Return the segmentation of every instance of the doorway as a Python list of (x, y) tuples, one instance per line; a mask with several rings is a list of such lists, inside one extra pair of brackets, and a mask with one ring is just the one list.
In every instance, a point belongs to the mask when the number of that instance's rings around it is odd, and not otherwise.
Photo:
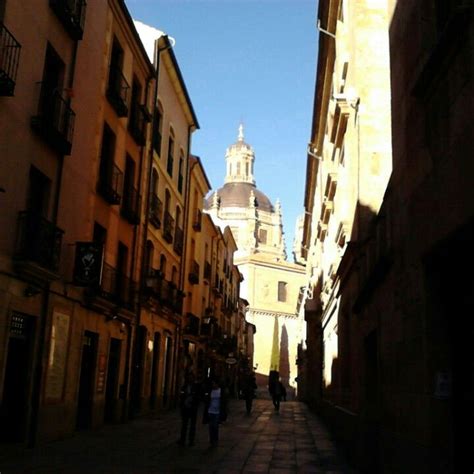
[(20, 442), (25, 441), (27, 428), (28, 411), (24, 408), (28, 406), (27, 400), (30, 386), (28, 381), (31, 377), (31, 356), (34, 337), (34, 327), (35, 317), (16, 312), (12, 312), (10, 324), (9, 338), (7, 347), (5, 373), (2, 401), (0, 407), (0, 442)]
[(79, 430), (91, 428), (92, 422), (93, 397), (98, 343), (98, 334), (90, 331), (84, 331), (81, 364), (77, 410), (76, 427)]

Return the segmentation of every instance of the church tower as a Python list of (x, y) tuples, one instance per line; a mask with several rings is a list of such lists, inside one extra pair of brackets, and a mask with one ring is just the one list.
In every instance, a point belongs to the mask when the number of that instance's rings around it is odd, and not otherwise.
[(239, 250), (234, 254), (234, 261), (243, 277), (240, 296), (249, 302), (246, 319), (257, 327), (254, 339), (254, 364), (261, 396), (266, 396), (269, 372), (277, 367), (290, 395), (295, 386), (297, 346), (303, 337), (304, 323), (298, 315), (297, 300), (300, 289), (305, 283), (306, 279), (304, 267), (286, 261), (281, 205), (278, 199), (274, 205), (264, 193), (257, 188), (254, 169), (255, 155), (253, 148), (245, 142), (243, 125), (240, 123), (236, 142), (228, 147), (225, 154), (226, 172), (223, 186), (209, 195), (205, 203), (206, 212), (210, 214), (215, 224), (223, 229), (229, 225)]
[(283, 230), (281, 205), (278, 199), (274, 207), (267, 195), (257, 189), (254, 174), (255, 153), (252, 147), (244, 141), (244, 135), (243, 124), (239, 125), (237, 141), (228, 147), (225, 154), (226, 164), (226, 174), (223, 186), (209, 196), (206, 203), (207, 212), (212, 216), (214, 222), (222, 227), (230, 226), (239, 249), (236, 254), (236, 259), (255, 254), (260, 254), (268, 259), (276, 261), (286, 261), (286, 254)]

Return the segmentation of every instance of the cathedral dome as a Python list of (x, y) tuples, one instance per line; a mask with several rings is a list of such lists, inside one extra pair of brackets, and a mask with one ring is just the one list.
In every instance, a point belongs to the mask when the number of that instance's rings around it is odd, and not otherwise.
[[(253, 185), (249, 183), (239, 182), (229, 182), (217, 190), (217, 194), (219, 201), (219, 207), (222, 208), (236, 207), (241, 208), (249, 208), (249, 204), (252, 190), (255, 198), (255, 206), (260, 210), (268, 212), (274, 212), (274, 208), (269, 198), (264, 193), (260, 191)], [(206, 208), (209, 209), (212, 205), (214, 199), (215, 191), (206, 200)]]

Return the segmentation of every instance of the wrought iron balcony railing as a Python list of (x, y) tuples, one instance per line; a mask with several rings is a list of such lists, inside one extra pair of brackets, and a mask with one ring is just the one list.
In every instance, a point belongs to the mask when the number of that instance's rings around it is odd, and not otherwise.
[(135, 307), (136, 289), (136, 284), (127, 276), (120, 272), (109, 264), (103, 263), (101, 282), (98, 289), (100, 296), (118, 305), (128, 309), (132, 309)]
[(72, 39), (81, 40), (83, 36), (86, 7), (86, 0), (50, 0), (50, 6), (57, 16)]
[(121, 213), (131, 224), (136, 225), (140, 223), (141, 198), (136, 188), (132, 187), (124, 188), (123, 195)]
[(143, 283), (143, 288), (145, 296), (152, 297), (156, 299), (160, 299), (162, 294), (163, 278), (163, 274), (160, 270), (151, 268), (146, 273)]
[(123, 172), (113, 163), (107, 163), (101, 166), (97, 188), (98, 193), (110, 204), (115, 205), (120, 204), (123, 181)]
[(18, 217), (18, 227), (15, 254), (15, 261), (25, 263), (34, 263), (45, 269), (56, 273), (59, 267), (62, 238), (64, 232), (42, 216), (32, 211), (21, 211)]
[(15, 87), (20, 55), (21, 46), (6, 27), (0, 22), (0, 96), (13, 96)]
[(174, 220), (169, 212), (165, 211), (164, 215), (163, 236), (165, 240), (169, 243), (173, 242), (173, 237), (175, 221)]
[(110, 103), (119, 117), (126, 117), (128, 114), (128, 96), (130, 87), (121, 70), (117, 67), (110, 66), (108, 87), (106, 95)]
[(151, 193), (149, 213), (149, 218), (150, 222), (154, 227), (158, 229), (161, 227), (161, 223), (163, 211), (162, 203), (156, 193)]
[(177, 255), (181, 256), (183, 252), (184, 233), (182, 229), (180, 227), (176, 227), (175, 231), (174, 242), (173, 248)]
[(37, 115), (31, 118), (31, 126), (50, 146), (63, 155), (70, 155), (71, 151), (74, 130), (75, 114), (69, 105), (67, 100), (63, 98), (58, 90), (50, 87), (45, 83), (41, 83), (41, 88)]

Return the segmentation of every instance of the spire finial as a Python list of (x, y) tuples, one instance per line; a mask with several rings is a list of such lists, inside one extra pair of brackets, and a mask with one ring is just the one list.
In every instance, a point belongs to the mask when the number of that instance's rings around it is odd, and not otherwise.
[(244, 139), (243, 127), (243, 123), (241, 122), (239, 126), (238, 140), (241, 141), (245, 140)]

